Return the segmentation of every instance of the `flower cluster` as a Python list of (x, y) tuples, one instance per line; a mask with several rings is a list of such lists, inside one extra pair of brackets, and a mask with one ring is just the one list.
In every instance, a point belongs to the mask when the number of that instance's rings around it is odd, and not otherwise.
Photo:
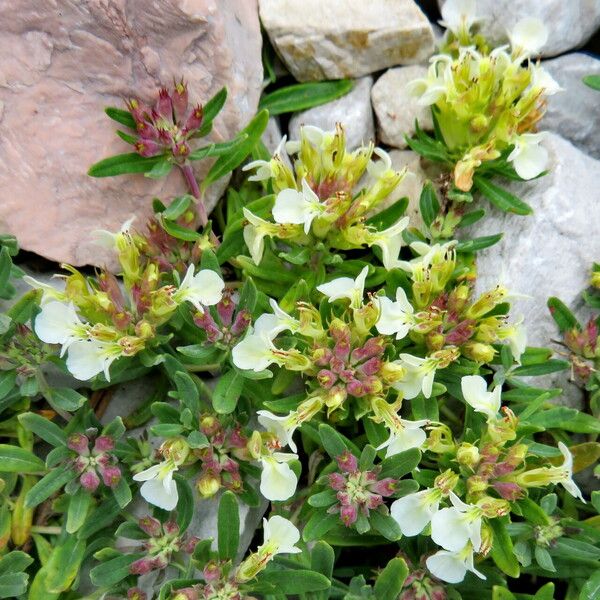
[(189, 301), (200, 314), (221, 300), (225, 284), (218, 273), (207, 269), (196, 272), (193, 263), (188, 267), (184, 277), (177, 285), (164, 281), (164, 277), (154, 262), (141, 259), (138, 245), (127, 222), (119, 233), (111, 235), (113, 244), (117, 248), (123, 277), (124, 291), (115, 276), (107, 270), (100, 271), (96, 278), (88, 278), (72, 267), (65, 267), (71, 274), (64, 277), (65, 286), (62, 292), (28, 277), (29, 284), (42, 289), (41, 311), (36, 318), (34, 327), (37, 335), (43, 342), (61, 345), (61, 356), (68, 352), (67, 368), (78, 379), (87, 380), (102, 372), (110, 380), (109, 366), (119, 357), (136, 355), (155, 339), (158, 328), (169, 320), (179, 305)]
[(136, 99), (130, 99), (128, 107), (135, 122), (138, 138), (135, 144), (135, 149), (140, 155), (147, 157), (166, 154), (179, 161), (184, 160), (191, 152), (189, 142), (198, 132), (203, 120), (203, 110), (202, 105), (190, 106), (187, 86), (183, 80), (174, 85), (174, 89), (170, 92), (165, 88), (161, 88), (154, 106), (151, 107)]
[[(248, 222), (244, 229), (244, 237), (253, 261), (259, 266), (263, 255), (265, 238), (272, 238), (311, 249), (314, 256), (322, 255), (325, 260), (330, 250), (347, 250), (356, 248), (377, 246), (381, 249), (384, 266), (389, 269), (395, 264), (402, 242), (401, 232), (408, 226), (408, 218), (402, 218), (382, 232), (365, 223), (365, 219), (384, 201), (399, 184), (405, 173), (395, 171), (386, 152), (371, 145), (349, 152), (346, 148), (345, 133), (340, 124), (334, 132), (325, 132), (313, 126), (304, 126), (301, 130), (300, 141), (283, 142), (269, 162), (262, 160), (250, 163), (246, 168), (258, 170), (249, 180), (270, 182), (276, 195), (272, 211), (273, 221), (265, 220), (244, 208), (244, 215)], [(293, 171), (288, 165), (288, 158), (284, 150), (296, 156)], [(369, 176), (367, 184), (363, 184), (365, 173)], [(380, 159), (373, 161), (373, 154)]]
[(79, 477), (80, 485), (88, 491), (95, 492), (101, 481), (109, 488), (114, 488), (120, 481), (122, 474), (118, 464), (118, 459), (113, 452), (115, 445), (115, 441), (111, 436), (105, 435), (98, 436), (96, 429), (89, 429), (84, 433), (74, 433), (67, 439), (67, 447), (76, 455), (72, 458), (73, 466)]
[(179, 552), (191, 554), (199, 540), (195, 537), (180, 533), (180, 529), (175, 521), (169, 520), (163, 523), (151, 516), (146, 516), (138, 520), (139, 529), (146, 535), (142, 542), (142, 548), (147, 555), (138, 559), (129, 566), (129, 573), (137, 575), (142, 575), (152, 571), (166, 568), (169, 564), (173, 555)]
[(193, 451), (194, 455), (198, 458), (201, 464), (201, 471), (196, 486), (201, 496), (205, 498), (213, 497), (222, 487), (239, 494), (243, 488), (243, 483), (239, 467), (239, 460), (251, 460), (247, 449), (248, 440), (239, 425), (224, 426), (215, 415), (205, 414), (200, 417), (200, 430), (207, 438), (210, 445)]
[(499, 158), (505, 151), (509, 151), (507, 158), (521, 179), (533, 179), (545, 170), (548, 157), (547, 152), (540, 144), (543, 135), (535, 132), (535, 126), (544, 114), (545, 98), (559, 91), (560, 87), (544, 69), (530, 60), (546, 42), (547, 33), (542, 23), (531, 18), (519, 22), (510, 35), (511, 45), (489, 50), (479, 36), (472, 36), (470, 30), (476, 19), (474, 14), (475, 2), (463, 2), (448, 0), (443, 7), (444, 24), (449, 30), (444, 53), (433, 56), (427, 77), (411, 82), (409, 89), (419, 99), (419, 103), (431, 107), (443, 141), (454, 162), (454, 181), (456, 188), (462, 191), (472, 190), (474, 172), (484, 163)]
[(395, 493), (397, 480), (390, 477), (379, 479), (379, 469), (375, 468), (370, 470), (359, 470), (358, 459), (347, 450), (336, 459), (340, 471), (328, 475), (330, 488), (335, 490), (338, 503), (329, 508), (328, 513), (339, 513), (341, 520), (347, 528), (361, 521), (361, 530), (368, 529), (368, 520), (370, 511), (380, 509), (383, 505), (383, 498), (390, 496)]

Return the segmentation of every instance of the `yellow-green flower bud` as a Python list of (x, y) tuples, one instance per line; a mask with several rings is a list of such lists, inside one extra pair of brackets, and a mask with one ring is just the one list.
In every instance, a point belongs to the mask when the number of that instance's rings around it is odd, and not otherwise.
[(204, 498), (209, 498), (215, 495), (219, 490), (221, 486), (221, 481), (219, 477), (210, 473), (206, 473), (206, 474), (199, 478), (196, 483), (196, 487), (200, 495)]
[(455, 488), (459, 480), (459, 476), (451, 470), (449, 469), (437, 476), (434, 481), (434, 486), (442, 492), (446, 497)]
[(182, 465), (186, 460), (190, 451), (190, 447), (186, 440), (180, 436), (176, 438), (172, 438), (166, 441), (161, 445), (160, 450), (161, 453), (165, 459), (173, 461), (177, 466)]
[(462, 442), (459, 446), (457, 450), (457, 459), (460, 464), (473, 469), (476, 467), (480, 460), (480, 456), (479, 449), (472, 444), (466, 442)]
[(484, 363), (490, 363), (493, 359), (496, 353), (495, 349), (491, 345), (473, 341), (469, 341), (461, 346), (462, 354), (468, 358), (477, 362)]

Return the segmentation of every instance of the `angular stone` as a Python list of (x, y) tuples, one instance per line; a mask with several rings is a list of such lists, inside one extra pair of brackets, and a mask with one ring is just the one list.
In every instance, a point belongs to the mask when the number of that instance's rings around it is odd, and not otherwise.
[(582, 150), (596, 158), (600, 158), (600, 137), (598, 133), (600, 129), (600, 93), (584, 84), (582, 80), (585, 75), (600, 75), (600, 60), (590, 55), (582, 53), (571, 53), (552, 60), (543, 61), (543, 65), (565, 90), (548, 98), (547, 111), (540, 124), (540, 129), (554, 131), (570, 141)]
[(418, 63), (427, 58), (433, 51), (433, 35), (431, 27), (426, 17), (412, 0), (369, 0), (338, 0), (334, 2), (325, 2), (321, 0), (259, 0), (261, 19), (272, 43), (293, 75), (301, 81), (359, 77), (394, 65)]
[[(0, 209), (0, 231), (14, 233), (22, 247), (51, 259), (79, 265), (112, 263), (110, 255), (94, 244), (90, 233), (97, 229), (117, 230), (134, 213), (142, 223), (151, 213), (151, 201), (154, 196), (168, 199), (187, 190), (182, 177), (174, 170), (168, 178), (154, 181), (139, 175), (100, 179), (86, 176), (89, 166), (104, 157), (128, 151), (128, 146), (114, 134), (118, 126), (103, 114), (105, 105), (124, 107), (124, 100), (134, 96), (150, 102), (161, 85), (170, 85), (174, 79), (183, 76), (188, 82), (192, 101), (204, 102), (225, 85), (230, 95), (221, 115), (216, 119), (211, 141), (230, 139), (255, 113), (262, 83), (261, 38), (255, 0), (167, 0), (157, 2), (125, 3), (120, 0), (81, 2), (38, 2), (34, 0), (17, 0), (0, 5), (0, 104), (4, 107), (0, 114), (0, 187), (4, 194)], [(209, 206), (215, 204), (223, 183), (207, 198)], [(197, 170), (199, 178), (207, 171), (206, 163)]]
[(406, 87), (411, 80), (425, 77), (427, 73), (427, 67), (420, 65), (411, 66), (389, 69), (377, 80), (372, 89), (371, 96), (373, 106), (377, 119), (378, 138), (385, 143), (396, 148), (407, 148), (405, 136), (411, 137), (415, 132), (415, 120), (418, 120), (419, 127), (424, 130), (433, 130), (433, 125), (430, 106), (420, 106), (415, 98), (408, 94)]
[[(506, 43), (507, 32), (513, 29), (517, 22), (526, 17), (534, 17), (539, 19), (547, 26), (549, 34), (548, 40), (541, 50), (541, 55), (546, 57), (555, 56), (583, 45), (600, 26), (600, 3), (594, 0), (477, 0), (476, 15), (481, 18), (480, 29), (484, 36), (494, 44)], [(440, 8), (446, 0), (437, 0)]]
[(375, 137), (373, 113), (370, 100), (373, 77), (365, 77), (356, 81), (353, 89), (346, 95), (336, 100), (296, 114), (291, 119), (289, 125), (289, 139), (299, 139), (301, 125), (312, 125), (327, 131), (335, 129), (336, 123), (341, 123), (345, 128), (348, 148), (353, 149), (367, 143)]
[[(546, 306), (549, 296), (556, 296), (577, 313), (581, 303), (581, 291), (586, 288), (592, 263), (600, 256), (600, 238), (597, 231), (600, 191), (596, 183), (600, 174), (600, 162), (587, 156), (558, 135), (549, 133), (544, 143), (550, 155), (549, 174), (535, 181), (512, 183), (506, 187), (533, 207), (534, 215), (522, 216), (501, 212), (493, 208), (486, 202), (486, 216), (471, 228), (470, 237), (483, 236), (504, 232), (503, 238), (495, 245), (478, 253), (478, 273), (476, 292), (482, 292), (502, 282), (511, 292), (529, 295), (529, 299), (518, 298), (512, 301), (512, 316), (523, 314), (529, 345), (552, 347), (552, 341), (558, 338), (558, 330)], [(565, 392), (560, 401), (574, 406), (581, 400), (581, 391), (568, 383), (569, 372), (562, 372), (553, 377), (536, 380), (542, 385), (565, 387)]]

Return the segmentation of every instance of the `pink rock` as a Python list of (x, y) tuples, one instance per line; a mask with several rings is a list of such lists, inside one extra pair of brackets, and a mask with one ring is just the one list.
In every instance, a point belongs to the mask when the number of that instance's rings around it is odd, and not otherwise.
[[(150, 214), (152, 197), (167, 199), (188, 189), (178, 169), (166, 179), (154, 181), (137, 174), (99, 180), (86, 175), (89, 166), (104, 157), (132, 150), (114, 134), (118, 126), (103, 113), (104, 106), (124, 107), (124, 100), (134, 96), (149, 102), (154, 100), (158, 88), (182, 76), (189, 84), (191, 102), (205, 102), (225, 85), (230, 95), (210, 137), (215, 141), (229, 139), (247, 123), (256, 111), (262, 81), (261, 40), (256, 0), (162, 0), (158, 2), (119, 0), (14, 0), (0, 5), (0, 232), (16, 234), (22, 248), (55, 260), (77, 265), (113, 263), (109, 253), (94, 243), (91, 232), (98, 229), (115, 231), (133, 214), (141, 225)], [(207, 192), (207, 207), (212, 209), (224, 186), (220, 181)], [(210, 165), (195, 163), (199, 179)]]

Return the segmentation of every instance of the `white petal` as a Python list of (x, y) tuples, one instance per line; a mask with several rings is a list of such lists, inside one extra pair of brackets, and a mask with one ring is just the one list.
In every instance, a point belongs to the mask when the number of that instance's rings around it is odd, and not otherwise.
[(428, 569), (434, 576), (443, 581), (450, 583), (458, 583), (464, 580), (467, 570), (464, 561), (455, 553), (442, 550), (427, 558), (426, 563)]
[(451, 551), (459, 551), (466, 545), (470, 538), (471, 530), (469, 523), (464, 514), (455, 508), (443, 508), (433, 516), (431, 523), (431, 536), (434, 542), (445, 549)]
[(508, 158), (512, 163), (515, 170), (520, 177), (525, 180), (529, 180), (536, 177), (545, 170), (548, 162), (548, 152), (546, 148), (534, 142), (524, 141), (521, 143), (517, 141), (517, 146), (511, 153)]
[(232, 349), (232, 358), (234, 363), (238, 368), (246, 370), (252, 370), (259, 372), (267, 368), (274, 360), (271, 354), (271, 346), (270, 341), (266, 336), (258, 334), (249, 334)]
[(244, 240), (254, 263), (258, 266), (261, 262), (264, 250), (264, 240), (265, 234), (259, 231), (257, 227), (251, 224), (249, 224), (244, 227), (243, 234)]
[(390, 507), (390, 514), (398, 524), (404, 536), (414, 536), (419, 534), (426, 527), (437, 510), (438, 503), (429, 503), (424, 500), (431, 490), (423, 490), (423, 491), (408, 495), (394, 501)]
[(273, 217), (276, 222), (282, 224), (304, 224), (308, 216), (308, 205), (302, 193), (294, 189), (283, 189), (277, 196), (272, 211)]
[(317, 286), (317, 290), (319, 291), (329, 298), (330, 302), (334, 301), (338, 299), (350, 297), (351, 293), (354, 288), (355, 281), (348, 277), (342, 277)]
[(260, 491), (265, 498), (272, 501), (283, 501), (292, 497), (296, 490), (298, 480), (295, 474), (286, 462), (279, 463), (273, 458), (269, 457), (261, 459), (262, 465), (262, 470), (260, 482)]
[(138, 473), (133, 476), (133, 480), (138, 481), (145, 481), (156, 478), (164, 467), (164, 463), (153, 465), (149, 467), (149, 468)]
[(517, 48), (524, 51), (529, 55), (537, 54), (542, 47), (548, 41), (548, 30), (542, 21), (533, 17), (527, 17), (517, 23), (509, 35), (513, 49)]
[(197, 299), (199, 303), (205, 306), (211, 306), (216, 304), (221, 300), (223, 290), (225, 286), (224, 282), (220, 275), (214, 271), (209, 269), (204, 269), (195, 275), (193, 284)]
[(387, 446), (386, 454), (386, 458), (405, 451), (412, 448), (420, 448), (426, 440), (427, 436), (425, 432), (419, 428), (405, 428), (400, 432), (395, 432), (391, 434), (387, 441), (378, 448), (377, 449), (379, 450)]
[(273, 515), (268, 521), (263, 519), (264, 529), (264, 544), (271, 543), (275, 544), (278, 549), (276, 554), (285, 553), (297, 553), (302, 551), (294, 545), (300, 540), (300, 533), (297, 527), (288, 520), (278, 515)]
[(170, 511), (174, 509), (177, 505), (178, 499), (178, 493), (174, 481), (172, 486), (166, 487), (160, 479), (152, 479), (144, 482), (140, 489), (140, 492), (142, 496), (147, 502), (165, 510)]
[(107, 381), (110, 381), (109, 368), (113, 361), (120, 356), (116, 353), (120, 350), (112, 344), (104, 343), (94, 340), (87, 340), (85, 341), (76, 341), (69, 345), (69, 353), (66, 361), (66, 365), (70, 373), (76, 378), (80, 380), (85, 381), (104, 371)]
[(79, 318), (73, 304), (66, 304), (56, 301), (52, 301), (43, 305), (40, 313), (36, 316), (35, 321), (34, 328), (37, 335), (43, 342), (54, 344), (64, 344), (73, 337), (75, 328), (84, 325)]

